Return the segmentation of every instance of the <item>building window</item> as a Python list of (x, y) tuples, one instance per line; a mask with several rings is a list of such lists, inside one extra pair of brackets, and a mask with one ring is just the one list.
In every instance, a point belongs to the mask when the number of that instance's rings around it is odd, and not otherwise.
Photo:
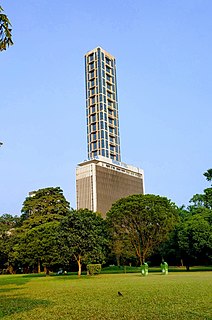
[(102, 121), (100, 121), (100, 128), (103, 129), (104, 129), (104, 122)]
[(92, 62), (94, 59), (94, 54), (93, 53), (89, 55), (89, 62)]
[(91, 131), (96, 131), (96, 123), (94, 124), (92, 124), (91, 127)]
[(109, 132), (113, 134), (114, 134), (114, 128), (113, 128), (109, 126)]
[(90, 100), (90, 104), (95, 104), (96, 100), (95, 97), (92, 97)]
[(106, 78), (106, 80), (110, 82), (111, 82), (111, 75), (110, 77), (107, 73)]
[(95, 93), (95, 88), (92, 88), (90, 91), (90, 96), (94, 95)]
[(106, 72), (110, 73), (111, 71), (111, 70), (107, 65), (106, 67)]
[(112, 85), (108, 83), (107, 84), (107, 89), (112, 91)]
[(89, 71), (90, 71), (95, 68), (93, 67), (95, 66), (93, 61), (90, 65), (89, 63)]
[(91, 135), (91, 141), (95, 141), (97, 139), (97, 135), (98, 134), (94, 133)]
[(95, 114), (91, 116), (91, 122), (96, 122), (96, 114)]
[(107, 64), (110, 65), (111, 64), (111, 60), (107, 57), (105, 59)]
[(96, 150), (97, 148), (97, 142), (93, 142), (92, 145), (92, 150)]
[(89, 79), (91, 79), (95, 77), (95, 72), (93, 71), (89, 73)]
[(89, 80), (89, 84), (90, 88), (94, 86), (95, 86), (95, 80), (91, 80), (90, 82)]

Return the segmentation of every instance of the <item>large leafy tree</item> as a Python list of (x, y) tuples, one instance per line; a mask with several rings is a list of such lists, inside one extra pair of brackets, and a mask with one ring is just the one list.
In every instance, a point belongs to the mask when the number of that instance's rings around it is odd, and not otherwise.
[(40, 189), (32, 193), (31, 192), (31, 196), (27, 197), (23, 204), (22, 211), (22, 221), (30, 219), (27, 223), (31, 224), (31, 228), (33, 225), (34, 220), (34, 225), (38, 225), (42, 223), (60, 219), (61, 217), (65, 215), (69, 212), (70, 206), (69, 202), (64, 197), (62, 189), (59, 187), (50, 187), (48, 188)]
[(41, 189), (30, 194), (32, 196), (27, 197), (23, 204), (21, 219), (22, 223), (21, 227), (16, 230), (15, 237), (15, 244), (11, 253), (11, 261), (15, 264), (20, 263), (30, 267), (37, 265), (36, 269), (39, 272), (42, 266), (48, 268), (59, 262), (58, 253), (59, 255), (58, 242), (58, 226), (61, 219), (69, 213), (70, 209), (69, 203), (65, 198), (62, 190), (58, 187), (52, 187)]
[[(186, 264), (188, 270), (191, 263), (210, 263), (212, 259), (212, 227), (211, 229), (212, 221), (212, 187), (204, 190), (203, 194), (196, 194), (191, 198), (190, 203), (188, 207), (187, 216), (183, 219), (181, 219), (181, 222), (178, 227), (178, 244), (181, 255)], [(208, 169), (203, 175), (205, 176), (207, 181), (212, 181), (212, 169)]]
[[(170, 257), (174, 260), (176, 259), (181, 261), (182, 266), (184, 263), (189, 271), (189, 265), (196, 264), (206, 264), (211, 263), (212, 259), (211, 255), (212, 233), (211, 235), (212, 215), (212, 188), (206, 188), (202, 194), (196, 194), (192, 197), (190, 201), (190, 205), (186, 208), (184, 207), (180, 209), (179, 214), (180, 220), (174, 231), (171, 235), (170, 240), (160, 247), (160, 251), (166, 256), (168, 255)], [(209, 169), (203, 174), (209, 182), (211, 181), (212, 175), (212, 169)]]
[(124, 241), (128, 240), (136, 255), (139, 260), (140, 264), (144, 263), (146, 259), (160, 243), (166, 239), (169, 233), (173, 228), (177, 220), (177, 210), (176, 205), (169, 200), (167, 198), (149, 194), (145, 195), (140, 194), (126, 197), (119, 200), (113, 204), (111, 209), (107, 214), (107, 221), (113, 233), (114, 239), (119, 239)]
[(66, 263), (68, 264), (72, 258), (77, 262), (78, 266), (78, 275), (81, 276), (82, 264), (85, 263), (104, 263), (107, 247), (107, 232), (105, 220), (99, 215), (87, 209), (81, 209), (79, 210), (73, 210), (61, 221), (60, 242), (60, 249), (64, 257), (66, 256)]
[(12, 249), (12, 238), (14, 233), (14, 229), (17, 227), (19, 219), (17, 216), (13, 216), (9, 214), (3, 214), (0, 218), (0, 269), (4, 268), (9, 267), (9, 255)]
[(60, 252), (58, 244), (59, 235), (58, 231), (59, 227), (59, 221), (53, 221), (51, 222), (47, 222), (30, 229), (25, 229), (24, 233), (22, 228), (18, 230), (16, 237), (16, 243), (13, 248), (13, 258), (23, 266), (28, 267), (31, 269), (36, 270), (39, 274), (42, 265), (47, 273), (49, 269), (55, 265), (60, 264), (61, 259)]
[[(192, 197), (190, 201), (191, 205), (188, 208), (188, 210), (194, 214), (198, 212), (197, 211), (199, 212), (199, 209), (206, 208), (210, 210), (212, 210), (212, 187), (205, 189), (203, 194), (196, 194)], [(203, 175), (205, 176), (207, 181), (212, 181), (212, 169), (208, 169)]]
[(6, 14), (4, 14), (4, 11), (2, 7), (0, 5), (0, 51), (6, 50), (7, 46), (9, 46), (13, 45), (12, 37), (12, 33), (11, 24)]
[(208, 263), (212, 261), (212, 224), (211, 226), (212, 218), (212, 211), (207, 209), (201, 211), (201, 213), (197, 213), (193, 215), (188, 215), (187, 219), (186, 219), (179, 224), (177, 236), (178, 240), (178, 244), (180, 251), (181, 256), (185, 263), (188, 271), (190, 265), (196, 263), (204, 263), (202, 264)]

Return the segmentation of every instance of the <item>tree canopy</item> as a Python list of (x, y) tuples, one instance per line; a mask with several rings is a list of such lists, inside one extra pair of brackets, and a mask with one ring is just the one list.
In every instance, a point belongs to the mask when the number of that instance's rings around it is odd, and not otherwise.
[(207, 181), (211, 181), (212, 183), (212, 168), (210, 169), (209, 169), (203, 174), (206, 178)]
[(2, 7), (0, 5), (0, 51), (6, 50), (9, 46), (13, 45), (12, 36), (12, 26), (9, 19), (8, 18), (6, 14), (4, 14), (4, 11)]
[(207, 209), (205, 213), (197, 213), (193, 215), (182, 221), (178, 228), (178, 233), (177, 235), (179, 248), (181, 256), (185, 263), (188, 270), (190, 265), (196, 263), (200, 263), (204, 264), (208, 261), (212, 259), (212, 227), (210, 222), (212, 219), (212, 211), (207, 211)]
[(36, 220), (38, 220), (38, 225), (41, 218), (45, 222), (51, 221), (60, 218), (68, 213), (70, 206), (69, 202), (64, 197), (62, 189), (59, 187), (50, 187), (48, 188), (40, 189), (36, 191), (31, 193), (31, 196), (27, 197), (23, 204), (22, 211), (22, 217), (24, 221), (30, 218), (36, 223)]
[(145, 195), (140, 194), (126, 197), (119, 200), (113, 204), (111, 209), (107, 215), (107, 220), (113, 233), (114, 239), (128, 239), (138, 258), (141, 264), (145, 262), (146, 259), (160, 243), (166, 239), (169, 233), (173, 228), (177, 220), (177, 212), (176, 205), (169, 200), (167, 198), (149, 194)]
[(81, 271), (82, 263), (103, 263), (105, 260), (107, 244), (106, 229), (106, 224), (101, 216), (87, 209), (82, 209), (78, 210), (72, 210), (61, 222), (61, 240), (60, 245), (62, 250), (67, 258), (67, 262), (68, 264), (72, 257), (77, 263), (78, 265), (78, 275), (81, 276)]

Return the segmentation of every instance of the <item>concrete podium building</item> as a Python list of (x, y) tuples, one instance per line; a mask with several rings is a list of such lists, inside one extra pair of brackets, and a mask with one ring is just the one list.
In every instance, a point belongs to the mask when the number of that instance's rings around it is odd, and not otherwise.
[(81, 163), (77, 166), (76, 175), (77, 209), (82, 208), (87, 208), (93, 211), (99, 211), (104, 218), (106, 213), (110, 208), (113, 202), (123, 197), (134, 194), (144, 193), (144, 177), (143, 170), (121, 162), (119, 126), (117, 90), (116, 71), (116, 64), (115, 57), (103, 50), (100, 46), (88, 52), (85, 56), (85, 72), (86, 94), (86, 109), (87, 131), (87, 144), (88, 160)]

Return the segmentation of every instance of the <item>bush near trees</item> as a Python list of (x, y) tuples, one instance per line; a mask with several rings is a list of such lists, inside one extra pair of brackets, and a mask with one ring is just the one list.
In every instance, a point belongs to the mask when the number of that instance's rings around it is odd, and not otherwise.
[[(26, 272), (55, 271), (61, 268), (70, 270), (74, 262), (78, 269), (79, 276), (83, 268), (88, 264), (92, 265), (105, 263), (112, 264), (116, 261), (117, 265), (124, 264), (135, 264), (137, 259), (139, 265), (144, 262), (147, 258), (160, 264), (162, 257), (171, 265), (184, 265), (188, 268), (193, 265), (208, 265), (212, 263), (212, 187), (206, 188), (202, 194), (197, 194), (193, 196), (188, 207), (177, 208), (175, 204), (166, 198), (154, 195), (134, 195), (121, 199), (114, 203), (105, 220), (98, 214), (86, 209), (76, 210), (71, 209), (69, 203), (65, 198), (61, 189), (58, 187), (41, 189), (33, 193), (31, 197), (27, 197), (23, 204), (22, 213), (20, 217), (7, 214), (0, 216), (0, 271), (15, 272), (22, 270)], [(208, 182), (212, 181), (212, 168), (203, 173)]]

